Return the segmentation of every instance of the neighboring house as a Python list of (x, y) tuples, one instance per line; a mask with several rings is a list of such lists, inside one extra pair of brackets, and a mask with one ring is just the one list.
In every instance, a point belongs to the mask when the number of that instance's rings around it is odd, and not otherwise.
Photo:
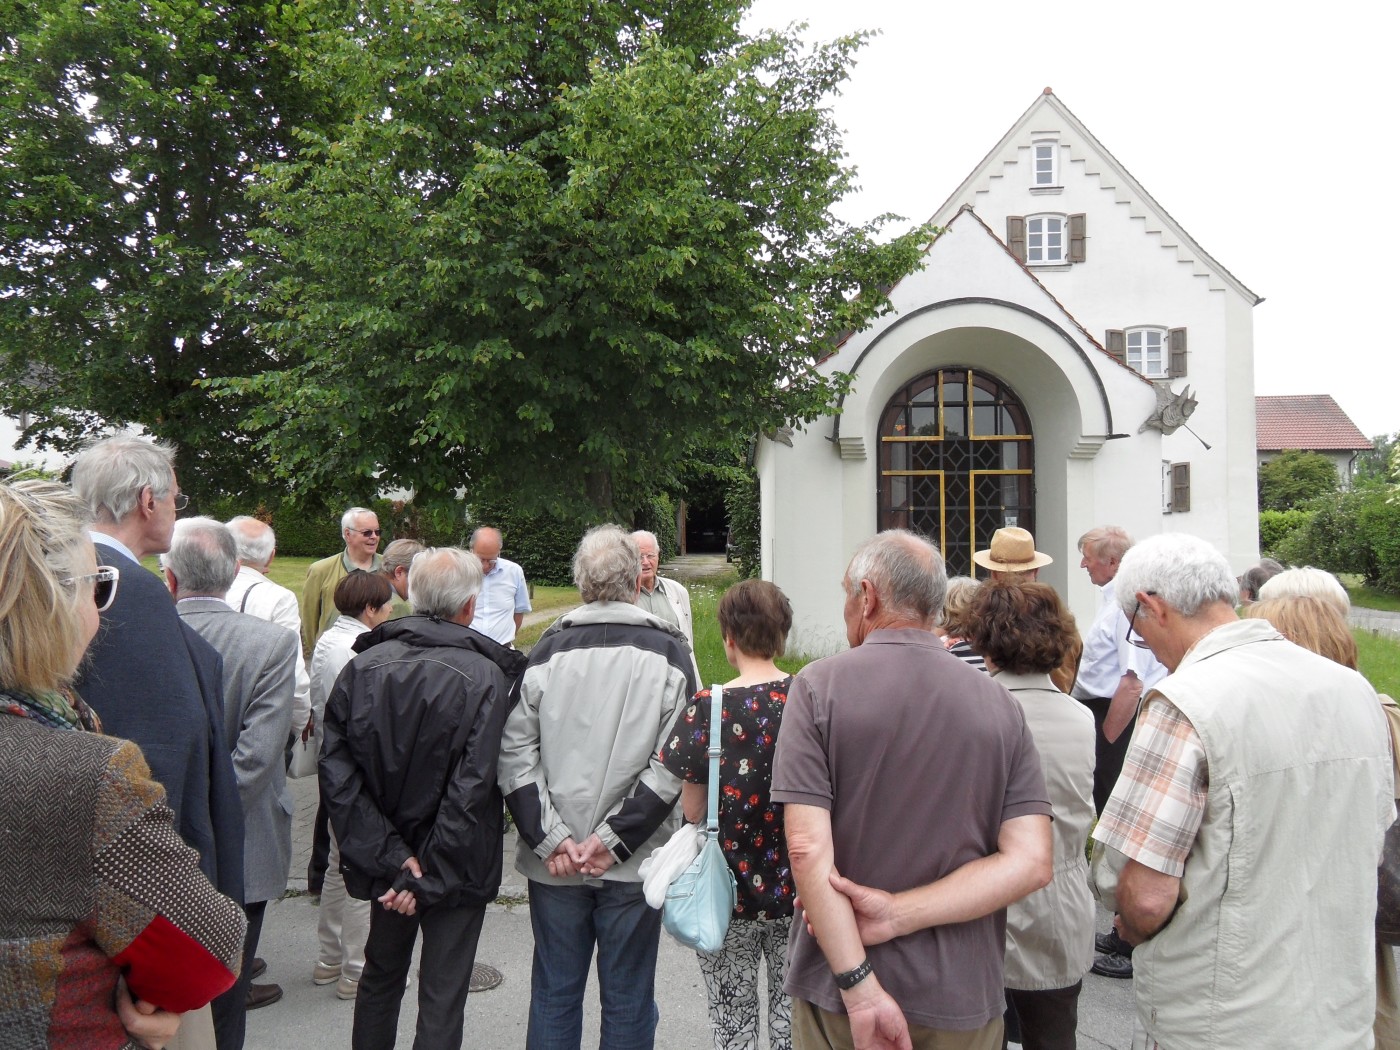
[(894, 309), (864, 331), (846, 336), (819, 368), (853, 374), (853, 387), (833, 416), (761, 439), (756, 455), (762, 514), (762, 575), (784, 587), (795, 608), (793, 647), (815, 655), (844, 647), (845, 637), (834, 586), (853, 548), (877, 530), (900, 525), (928, 534), (945, 552), (951, 574), (972, 574), (971, 555), (1005, 524), (1028, 528), (1055, 562), (1040, 574), (1066, 596), (1082, 624), (1091, 621), (1098, 595), (1079, 565), (1076, 538), (1093, 526), (1114, 522), (1140, 537), (1164, 531), (1190, 531), (1220, 548), (1240, 571), (1258, 559), (1254, 418), (1252, 309), (1260, 298), (1202, 249), (1047, 88), (932, 218), (944, 231), (927, 250), (924, 266), (889, 290)]
[(26, 418), (0, 415), (0, 472), (8, 473), (16, 464), (42, 467), (47, 470), (60, 471), (71, 457), (51, 451), (39, 451), (31, 445), (22, 443), (21, 435), (28, 422)]
[(1343, 486), (1350, 486), (1358, 454), (1374, 447), (1330, 395), (1256, 396), (1255, 403), (1258, 465), (1262, 466), (1284, 450), (1317, 451), (1333, 462)]

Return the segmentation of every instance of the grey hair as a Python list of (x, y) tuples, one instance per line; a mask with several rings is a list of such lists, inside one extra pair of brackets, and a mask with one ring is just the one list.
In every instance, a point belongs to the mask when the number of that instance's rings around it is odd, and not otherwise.
[(1350, 599), (1344, 587), (1332, 573), (1310, 566), (1283, 570), (1270, 578), (1259, 588), (1258, 595), (1260, 599), (1290, 598), (1308, 596), (1322, 600), (1333, 606), (1345, 617), (1350, 613)]
[(161, 556), (161, 563), (172, 571), (177, 579), (178, 596), (225, 597), (237, 573), (238, 551), (233, 534), (225, 524), (208, 517), (179, 519), (175, 524), (170, 551)]
[(1241, 590), (1247, 593), (1249, 600), (1256, 601), (1261, 598), (1261, 588), (1271, 579), (1284, 571), (1284, 566), (1276, 560), (1271, 558), (1262, 558), (1259, 563), (1242, 574), (1238, 580)]
[(1081, 554), (1092, 554), (1097, 557), (1120, 561), (1125, 553), (1135, 544), (1128, 531), (1118, 526), (1110, 525), (1091, 529), (1078, 539), (1077, 548)]
[(387, 575), (392, 575), (399, 568), (409, 568), (416, 556), (427, 549), (425, 545), (418, 540), (407, 538), (401, 538), (393, 541), (384, 549), (381, 570)]
[(226, 524), (235, 540), (239, 559), (245, 564), (253, 568), (260, 569), (264, 568), (274, 555), (276, 548), (276, 537), (271, 527), (253, 516), (239, 515), (229, 520)]
[(470, 552), (459, 548), (446, 547), (442, 548), (425, 548), (412, 558), (408, 580), (409, 601), (415, 613), (446, 620), (454, 619), (466, 604), (480, 593), (483, 576), (480, 560)]
[(1132, 617), (1139, 592), (1153, 592), (1184, 617), (1192, 617), (1213, 602), (1224, 602), (1233, 608), (1238, 596), (1237, 583), (1223, 554), (1203, 539), (1184, 533), (1167, 533), (1150, 537), (1135, 546), (1122, 558), (1115, 582), (1116, 598), (1125, 615)]
[(573, 557), (573, 578), (584, 602), (613, 601), (632, 603), (635, 599), (641, 574), (640, 552), (636, 540), (618, 525), (608, 524), (588, 529)]
[(981, 581), (969, 576), (955, 576), (947, 579), (940, 623), (950, 634), (962, 636), (970, 625), (969, 616), (972, 604), (981, 586)]
[(355, 506), (349, 509), (342, 515), (341, 522), (341, 527), (342, 535), (345, 531), (353, 529), (354, 525), (354, 519), (361, 515), (371, 515), (375, 516), (377, 521), (377, 514), (372, 510), (368, 508)]
[(938, 548), (926, 538), (907, 530), (892, 529), (884, 531), (862, 544), (855, 553), (847, 569), (845, 584), (850, 594), (858, 594), (860, 580), (868, 580), (884, 605), (899, 614), (931, 624), (941, 612), (946, 598), (947, 583), (946, 568)]
[(500, 529), (490, 525), (482, 525), (473, 529), (470, 535), (468, 543), (468, 548), (474, 551), (475, 545), (479, 535), (484, 531), (489, 531), (494, 532), (499, 540), (503, 543), (504, 539), (503, 535)]
[(154, 499), (163, 499), (174, 486), (175, 449), (172, 445), (131, 436), (118, 436), (94, 443), (77, 457), (71, 472), (71, 483), (74, 491), (86, 502), (93, 521), (118, 525), (135, 509), (142, 490), (149, 486)]
[(651, 540), (652, 545), (656, 546), (659, 553), (660, 547), (659, 541), (653, 532), (646, 530), (635, 530), (630, 533), (630, 538), (640, 547), (640, 537), (645, 537)]

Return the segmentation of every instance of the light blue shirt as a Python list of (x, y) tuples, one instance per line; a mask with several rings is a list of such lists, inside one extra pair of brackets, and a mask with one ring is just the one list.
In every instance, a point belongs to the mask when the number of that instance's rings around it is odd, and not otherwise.
[(531, 611), (527, 585), (521, 566), (507, 559), (498, 558), (492, 571), (485, 575), (471, 627), (504, 645), (510, 645), (516, 634), (515, 615)]

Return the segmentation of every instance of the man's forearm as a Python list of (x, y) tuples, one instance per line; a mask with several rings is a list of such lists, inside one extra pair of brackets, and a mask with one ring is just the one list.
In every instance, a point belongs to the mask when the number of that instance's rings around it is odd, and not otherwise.
[(840, 973), (858, 966), (866, 956), (849, 898), (835, 890), (829, 882), (833, 864), (833, 848), (829, 813), (817, 807), (790, 804), (785, 807), (784, 818), (789, 860), (795, 885), (806, 917), (833, 972)]
[(895, 929), (900, 936), (925, 928), (974, 920), (1002, 909), (1048, 884), (1053, 876), (1053, 851), (1049, 816), (1027, 816), (1015, 818), (1003, 824), (997, 853), (968, 862), (937, 881), (895, 895)]
[(1142, 683), (1133, 671), (1129, 670), (1123, 676), (1110, 701), (1110, 706), (1105, 716), (1103, 731), (1105, 739), (1112, 744), (1126, 729), (1135, 714), (1142, 692)]

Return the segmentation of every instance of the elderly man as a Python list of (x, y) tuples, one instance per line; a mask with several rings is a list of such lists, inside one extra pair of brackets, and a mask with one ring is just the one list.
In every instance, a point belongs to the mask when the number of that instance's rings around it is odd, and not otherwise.
[(1131, 625), (1171, 673), (1147, 693), (1125, 765), (1095, 831), (1094, 879), (1102, 903), (1115, 908), (1120, 936), (1136, 946), (1134, 987), (1140, 1028), (1134, 1046), (1189, 1049), (1257, 1046), (1348, 1048), (1369, 1046), (1375, 1012), (1374, 905), (1383, 837), (1395, 814), (1388, 735), (1376, 694), (1360, 675), (1288, 642), (1264, 620), (1236, 618), (1237, 584), (1223, 556), (1199, 538), (1168, 533), (1145, 540), (1123, 556), (1116, 578), (1116, 599)]
[(380, 570), (388, 579), (394, 592), (392, 597), (393, 611), (392, 618), (398, 618), (412, 613), (412, 608), (408, 600), (408, 575), (413, 559), (426, 548), (424, 544), (415, 539), (401, 538), (393, 541), (385, 549)]
[(517, 563), (501, 557), (502, 536), (499, 530), (490, 526), (480, 526), (470, 536), (469, 547), (481, 560), (485, 575), (474, 628), (504, 645), (511, 645), (523, 621), (524, 614), (532, 610), (524, 572)]
[[(169, 550), (176, 515), (189, 501), (179, 491), (172, 447), (133, 437), (116, 437), (92, 445), (76, 459), (72, 472), (72, 487), (87, 503), (94, 519), (93, 536), (99, 562), (119, 568), (123, 582), (111, 607), (101, 614), (102, 626), (88, 650), (76, 690), (99, 715), (108, 734), (132, 740), (140, 746), (154, 778), (164, 786), (182, 840), (199, 853), (201, 869), (221, 892), (236, 900), (243, 900), (243, 823), (241, 803), (223, 727), (220, 655), (177, 616), (170, 594), (139, 559)], [(231, 992), (215, 1001), (220, 1050), (238, 1050), (225, 1024), (236, 1024), (244, 1004)], [(215, 1035), (207, 1008), (183, 1022), (181, 1038), (185, 1047), (212, 1045)]]
[(793, 681), (777, 746), (771, 798), (783, 804), (791, 869), (811, 928), (795, 923), (786, 988), (793, 998), (793, 1045), (801, 1050), (843, 1047), (997, 1048), (1002, 1047), (1004, 908), (1048, 883), (1052, 875), (1051, 807), (1035, 747), (1019, 704), (998, 682), (947, 652), (931, 629), (943, 602), (947, 578), (936, 547), (911, 532), (891, 529), (858, 548), (842, 580), (849, 651), (809, 664)]
[(1042, 567), (1053, 563), (1053, 558), (1036, 550), (1033, 535), (1023, 528), (1008, 527), (994, 531), (989, 548), (973, 552), (973, 560), (975, 564), (988, 570), (993, 578), (1012, 576), (1034, 581), (1038, 579), (1038, 571)]
[(673, 723), (696, 688), (689, 649), (677, 628), (634, 604), (645, 569), (636, 542), (615, 525), (590, 529), (575, 554), (572, 573), (586, 605), (560, 618), (533, 647), (517, 703), (507, 723), (500, 760), (500, 783), (520, 834), (516, 869), (529, 880), (530, 915), (535, 940), (527, 1046), (530, 1050), (578, 1048), (582, 1038), (582, 1001), (595, 944), (602, 1009), (601, 1046), (629, 1050), (653, 1047), (657, 1017), (654, 983), (661, 915), (645, 903), (639, 865), (679, 824), (674, 805), (682, 785), (657, 757)]
[(222, 685), (225, 738), (230, 748), (244, 815), (244, 908), (248, 921), (240, 983), (248, 1010), (265, 1006), (282, 999), (282, 988), (275, 984), (251, 984), (252, 969), (267, 903), (285, 893), (290, 856), (292, 799), (285, 783), (284, 753), (292, 722), (296, 662), (299, 652), (296, 635), (280, 626), (234, 610), (223, 600), (238, 570), (237, 545), (228, 527), (210, 518), (192, 518), (177, 522), (169, 552), (161, 560), (178, 615), (222, 655)]
[(356, 1002), (351, 1044), (354, 1050), (393, 1047), (402, 998), (420, 925), (423, 937), (415, 1047), (448, 1050), (461, 1046), (464, 1008), (486, 906), (496, 898), (502, 872), (502, 810), (496, 784), (496, 763), (512, 685), (523, 668), (525, 658), (470, 629), (481, 584), (480, 562), (469, 551), (430, 548), (416, 559), (409, 574), (409, 596), (416, 614), (386, 622), (359, 637), (353, 647), (358, 654), (341, 672), (327, 702), (321, 770), (322, 790), (338, 840), (346, 888), (353, 897), (380, 902), (373, 912)]
[(309, 657), (319, 636), (338, 616), (333, 599), (335, 587), (351, 570), (380, 571), (383, 559), (377, 552), (381, 534), (377, 514), (363, 507), (352, 507), (341, 518), (341, 529), (346, 548), (342, 552), (313, 563), (308, 569), (301, 602), (301, 629), (304, 654)]
[[(253, 517), (244, 515), (235, 517), (226, 523), (236, 543), (239, 562), (238, 572), (225, 598), (226, 603), (238, 611), (281, 626), (300, 638), (300, 609), (296, 594), (268, 578), (266, 574), (276, 554), (276, 538), (271, 526)], [(292, 717), (292, 734), (305, 741), (312, 729), (309, 673), (298, 646), (295, 674), (295, 689)]]

